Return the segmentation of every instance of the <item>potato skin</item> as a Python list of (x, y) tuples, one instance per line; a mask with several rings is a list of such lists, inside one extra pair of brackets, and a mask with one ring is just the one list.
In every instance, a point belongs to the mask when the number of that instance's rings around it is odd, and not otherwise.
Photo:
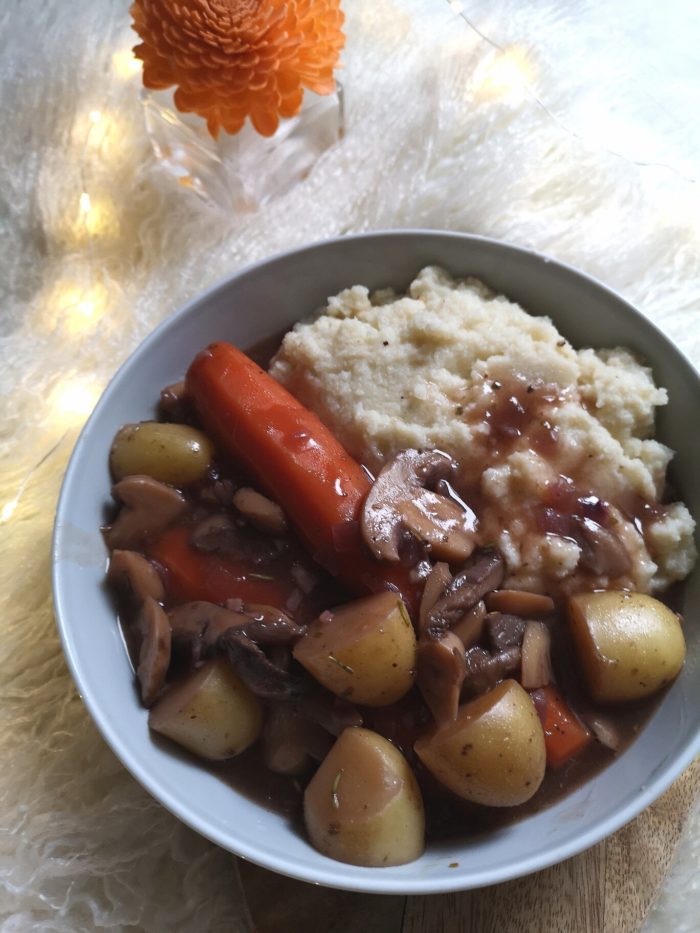
[(374, 706), (389, 705), (402, 697), (414, 684), (416, 663), (416, 640), (414, 630), (404, 605), (396, 593), (383, 592), (339, 607), (328, 621), (316, 620), (294, 647), (293, 656), (324, 686), (337, 695), (363, 705)]
[(591, 696), (597, 703), (613, 703), (633, 701), (652, 695), (676, 677), (685, 661), (685, 641), (679, 619), (667, 606), (650, 596), (626, 591), (606, 591), (579, 594), (570, 598), (568, 604), (568, 616), (573, 638)]
[(203, 477), (212, 461), (214, 451), (211, 442), (201, 431), (184, 424), (152, 422), (146, 422), (123, 425), (116, 434), (110, 452), (110, 466), (114, 479), (118, 481), (128, 475), (146, 475), (165, 483), (176, 486), (185, 486)]
[(189, 677), (172, 688), (152, 707), (149, 717), (149, 728), (170, 738), (198, 756), (210, 760), (222, 760), (239, 754), (255, 742), (262, 730), (263, 716), (261, 704), (224, 660), (216, 660), (206, 664)]
[(425, 819), (422, 797), (414, 774), (404, 757), (393, 744), (380, 735), (362, 727), (350, 727), (342, 733), (318, 769), (307, 787), (304, 798), (304, 818), (311, 843), (323, 854), (342, 862), (370, 867), (377, 867), (404, 864), (418, 858), (424, 850)]
[(516, 806), (530, 799), (538, 789), (544, 777), (546, 761), (544, 733), (532, 701), (524, 689), (515, 680), (506, 680), (473, 701), (460, 707), (456, 721), (446, 726), (432, 730), (416, 742), (414, 748), (423, 763), (439, 781), (460, 797), (479, 804), (498, 807)]

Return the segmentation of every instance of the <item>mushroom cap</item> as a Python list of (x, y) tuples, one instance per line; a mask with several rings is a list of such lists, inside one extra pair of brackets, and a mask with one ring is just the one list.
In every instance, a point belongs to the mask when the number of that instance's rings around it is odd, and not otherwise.
[(454, 474), (456, 465), (452, 458), (440, 451), (408, 449), (400, 452), (383, 467), (365, 499), (361, 519), (361, 527), (364, 540), (377, 559), (397, 562), (401, 559), (402, 541), (407, 532), (419, 541), (437, 558), (451, 562), (466, 560), (476, 545), (476, 515), (456, 497), (440, 494), (427, 487), (447, 482)]

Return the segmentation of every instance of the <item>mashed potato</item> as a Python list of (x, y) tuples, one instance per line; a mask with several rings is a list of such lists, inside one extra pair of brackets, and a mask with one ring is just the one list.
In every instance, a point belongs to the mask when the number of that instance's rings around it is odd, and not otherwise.
[[(330, 299), (326, 308), (312, 320), (299, 324), (286, 336), (270, 372), (324, 420), (354, 456), (375, 470), (401, 449), (435, 447), (450, 453), (460, 463), (459, 490), (479, 516), (481, 544), (496, 543), (507, 560), (509, 585), (554, 593), (614, 584), (648, 592), (660, 591), (689, 573), (695, 561), (694, 522), (684, 504), (659, 505), (672, 451), (652, 438), (655, 408), (668, 402), (665, 390), (654, 385), (651, 372), (624, 349), (575, 351), (546, 317), (535, 317), (474, 279), (456, 280), (439, 267), (423, 269), (403, 297), (386, 290), (370, 295), (365, 287), (355, 286)], [(605, 559), (590, 559), (589, 542), (567, 532), (567, 522), (573, 513), (579, 522), (597, 519), (618, 538), (632, 560), (624, 574), (606, 572)]]

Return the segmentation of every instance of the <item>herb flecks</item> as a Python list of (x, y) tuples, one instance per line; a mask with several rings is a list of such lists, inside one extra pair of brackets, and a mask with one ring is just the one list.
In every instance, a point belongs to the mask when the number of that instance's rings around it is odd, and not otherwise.
[(337, 658), (334, 654), (330, 653), (327, 658), (334, 663), (346, 672), (350, 674), (354, 674), (354, 669)]
[(401, 616), (404, 622), (408, 628), (413, 628), (412, 624), (405, 605), (402, 600), (397, 600), (397, 605)]
[(345, 769), (340, 769), (336, 774), (334, 778), (331, 790), (331, 801), (332, 805), (335, 809), (339, 809), (340, 805), (338, 794), (338, 790), (341, 779)]

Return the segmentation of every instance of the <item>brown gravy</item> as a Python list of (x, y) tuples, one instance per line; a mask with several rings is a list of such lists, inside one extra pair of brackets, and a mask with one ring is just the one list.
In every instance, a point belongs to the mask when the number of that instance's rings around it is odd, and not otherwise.
[[(659, 702), (659, 696), (627, 708), (601, 712), (612, 722), (621, 740), (620, 751), (614, 752), (595, 741), (558, 771), (547, 770), (543, 784), (530, 802), (515, 808), (490, 808), (464, 802), (441, 787), (422, 765), (413, 752), (413, 742), (432, 721), (416, 687), (395, 706), (361, 710), (365, 724), (393, 741), (404, 753), (417, 774), (425, 799), (428, 837), (435, 839), (455, 836), (470, 837), (489, 832), (537, 812), (558, 801), (604, 769), (632, 742)], [(557, 399), (557, 387), (515, 379), (507, 385), (491, 381), (482, 415), (490, 427), (487, 444), (492, 455), (497, 461), (524, 438), (546, 459), (555, 459), (558, 441), (557, 431), (547, 419), (546, 412)], [(209, 765), (198, 759), (198, 763), (252, 801), (283, 815), (301, 827), (303, 789), (314, 772), (293, 778), (273, 773), (265, 767), (258, 744), (232, 760)], [(531, 519), (541, 532), (544, 528), (555, 534), (561, 517), (579, 513), (603, 525), (607, 522), (608, 504), (578, 488), (572, 479), (563, 475), (551, 486), (550, 495)], [(552, 658), (558, 684), (573, 709), (584, 715), (591, 710), (577, 670), (565, 622), (559, 616), (549, 624), (552, 637)], [(256, 344), (246, 352), (260, 365), (267, 368), (282, 339), (281, 333)], [(642, 524), (656, 516), (656, 506), (631, 498), (624, 504), (626, 513)], [(479, 493), (467, 482), (458, 487), (459, 494), (479, 513)], [(255, 569), (264, 579), (289, 572), (273, 562), (268, 565), (261, 559)], [(342, 601), (342, 591), (324, 588), (325, 607), (313, 607), (312, 614)], [(199, 507), (194, 505), (184, 523), (193, 521)], [(126, 630), (125, 641), (133, 660), (133, 646)], [(168, 593), (169, 602), (178, 602), (177, 594)], [(296, 547), (292, 537), (291, 553)]]

